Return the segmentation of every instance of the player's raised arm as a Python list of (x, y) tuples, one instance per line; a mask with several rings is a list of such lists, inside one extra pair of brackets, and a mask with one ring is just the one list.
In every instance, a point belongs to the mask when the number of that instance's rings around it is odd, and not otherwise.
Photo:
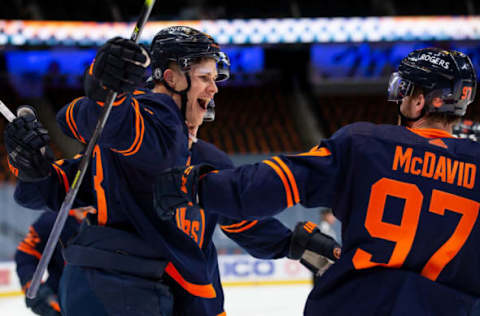
[(94, 131), (98, 120), (101, 114), (105, 99), (109, 90), (119, 93), (113, 104), (111, 115), (108, 120), (98, 144), (121, 148), (125, 144), (132, 143), (135, 136), (130, 130), (138, 119), (139, 111), (138, 101), (134, 99), (132, 94), (135, 88), (140, 87), (143, 80), (144, 73), (150, 62), (148, 51), (142, 46), (131, 40), (116, 37), (106, 42), (99, 50), (91, 65), (86, 70), (84, 76), (84, 89), (86, 97), (78, 98), (62, 108), (57, 115), (57, 121), (66, 134), (84, 143), (88, 142)]

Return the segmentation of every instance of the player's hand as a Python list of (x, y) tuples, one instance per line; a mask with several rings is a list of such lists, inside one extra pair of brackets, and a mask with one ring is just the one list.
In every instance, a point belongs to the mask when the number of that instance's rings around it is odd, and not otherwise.
[(97, 101), (105, 101), (100, 98), (106, 94), (106, 88), (118, 93), (132, 91), (143, 84), (145, 70), (150, 65), (150, 57), (147, 49), (131, 40), (118, 37), (115, 37), (106, 42), (98, 51), (96, 56), (91, 66), (87, 69), (84, 79), (84, 86), (86, 95), (90, 98)]
[(28, 308), (29, 308), (36, 314), (44, 316), (60, 316), (61, 314), (57, 296), (55, 294), (46, 284), (42, 284), (39, 289), (36, 298), (32, 299), (26, 298), (26, 304)]
[(203, 175), (214, 170), (213, 166), (206, 164), (192, 166), (168, 169), (160, 174), (155, 183), (154, 188), (154, 208), (159, 218), (163, 220), (170, 220), (175, 214), (175, 210), (180, 207), (199, 205), (198, 195), (199, 193), (200, 181)]
[(321, 233), (317, 226), (311, 222), (298, 222), (292, 234), (289, 250), (287, 257), (291, 259), (300, 260), (300, 262), (315, 274), (321, 274), (330, 266), (331, 262), (340, 259), (341, 251), (341, 246), (331, 237), (325, 234)]
[(36, 118), (31, 114), (27, 114), (16, 118), (10, 123), (7, 126), (4, 133), (4, 139), (5, 145), (8, 155), (8, 161), (11, 172), (21, 180), (27, 182), (33, 182), (42, 180), (48, 177), (51, 171), (50, 165), (54, 158), (53, 154), (48, 144), (50, 140), (48, 132)]

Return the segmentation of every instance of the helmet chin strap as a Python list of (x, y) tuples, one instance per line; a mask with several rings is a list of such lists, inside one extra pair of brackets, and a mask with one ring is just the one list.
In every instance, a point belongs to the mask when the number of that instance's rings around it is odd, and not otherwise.
[(189, 74), (185, 71), (185, 75), (187, 82), (187, 88), (183, 90), (179, 91), (176, 90), (169, 85), (168, 84), (165, 80), (163, 82), (165, 86), (168, 90), (181, 96), (181, 112), (185, 120), (186, 120), (186, 107), (188, 99), (187, 94), (191, 87), (191, 80)]

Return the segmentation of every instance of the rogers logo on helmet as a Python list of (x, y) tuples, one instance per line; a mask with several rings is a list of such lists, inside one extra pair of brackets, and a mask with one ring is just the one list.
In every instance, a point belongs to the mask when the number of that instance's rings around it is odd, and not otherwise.
[(438, 65), (444, 68), (445, 69), (449, 69), (449, 66), (450, 62), (448, 62), (438, 57), (434, 57), (434, 56), (427, 54), (423, 54), (417, 59), (420, 60), (424, 60), (436, 65)]

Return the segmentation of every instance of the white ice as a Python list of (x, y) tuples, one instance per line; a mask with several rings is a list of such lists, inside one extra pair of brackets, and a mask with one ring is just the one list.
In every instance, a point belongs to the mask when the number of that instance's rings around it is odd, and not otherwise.
[[(270, 286), (263, 285), (259, 286), (225, 287), (225, 309), (228, 316), (265, 316), (269, 315), (280, 316), (300, 316), (303, 312), (303, 307), (311, 287), (310, 285), (292, 285)], [(8, 298), (0, 298), (0, 316), (35, 316), (25, 307), (24, 298), (20, 296)]]

